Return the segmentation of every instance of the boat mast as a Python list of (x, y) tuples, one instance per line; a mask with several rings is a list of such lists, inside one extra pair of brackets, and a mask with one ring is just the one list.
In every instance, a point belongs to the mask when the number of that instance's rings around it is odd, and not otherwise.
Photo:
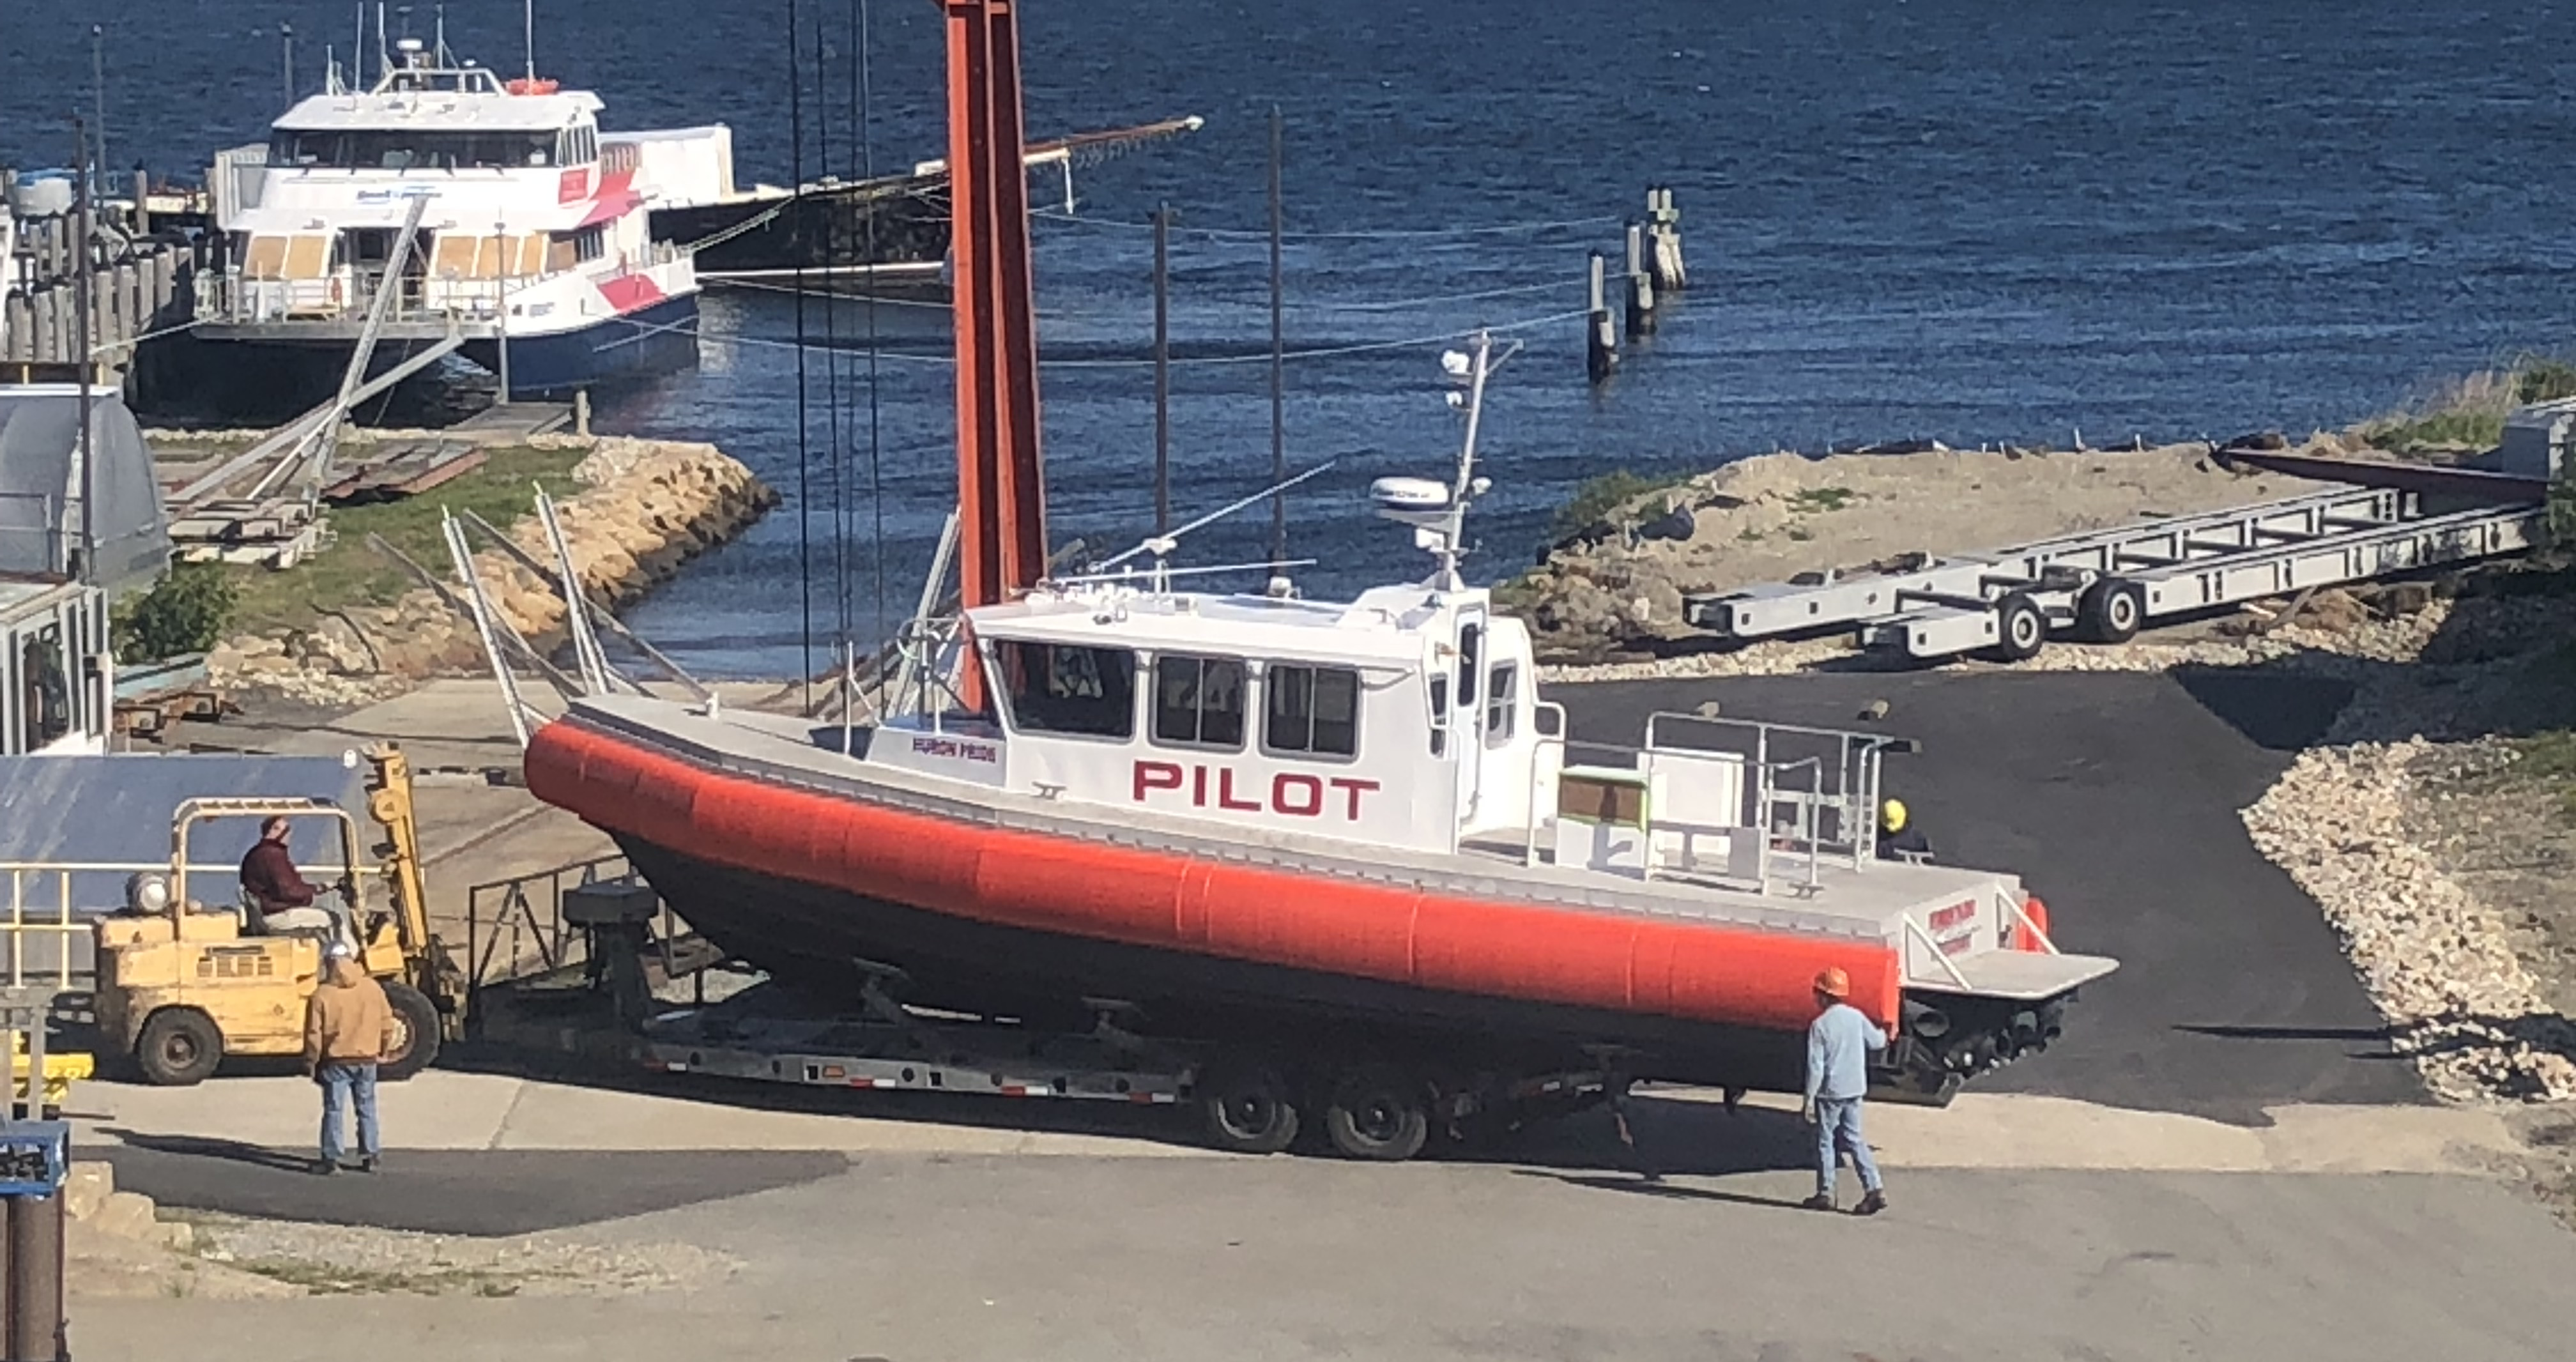
[[(1036, 585), (1047, 565), (1042, 464), (1038, 442), (1036, 357), (1015, 0), (945, 0), (947, 37), (959, 486), (959, 578), (961, 610), (994, 604)], [(982, 676), (971, 650), (964, 655), (957, 696), (969, 709), (983, 706)]]

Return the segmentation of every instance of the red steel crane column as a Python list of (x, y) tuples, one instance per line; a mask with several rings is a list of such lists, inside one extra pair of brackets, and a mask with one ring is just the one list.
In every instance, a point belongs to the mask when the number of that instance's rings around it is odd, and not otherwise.
[[(960, 530), (958, 558), (962, 608), (998, 603), (1034, 585), (1046, 571), (1045, 496), (1038, 432), (1036, 359), (1022, 109), (1014, 0), (946, 0)], [(970, 658), (960, 691), (970, 707), (982, 707), (982, 677)]]

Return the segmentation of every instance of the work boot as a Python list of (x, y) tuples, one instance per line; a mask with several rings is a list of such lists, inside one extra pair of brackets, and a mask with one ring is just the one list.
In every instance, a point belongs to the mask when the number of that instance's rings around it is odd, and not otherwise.
[(333, 1175), (339, 1171), (339, 1166), (335, 1161), (328, 1159), (319, 1159), (310, 1165), (309, 1170), (312, 1174), (326, 1176)]
[(1803, 1209), (1831, 1212), (1837, 1209), (1834, 1199), (1829, 1194), (1817, 1193), (1798, 1204)]
[(378, 1156), (369, 1154), (361, 1157), (356, 1166), (356, 1171), (367, 1174), (372, 1174), (378, 1171)]
[(1868, 1191), (1854, 1209), (1854, 1215), (1872, 1216), (1886, 1209), (1887, 1203), (1883, 1190), (1872, 1189)]

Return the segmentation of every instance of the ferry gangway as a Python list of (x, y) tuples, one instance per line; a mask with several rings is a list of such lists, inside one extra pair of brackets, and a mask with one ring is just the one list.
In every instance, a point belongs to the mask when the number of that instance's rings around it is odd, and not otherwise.
[(2544, 534), (2545, 507), (2537, 501), (2481, 502), (2393, 487), (2348, 487), (2223, 510), (2169, 517), (1953, 557), (1931, 557), (1902, 570), (1807, 574), (1787, 582), (1684, 596), (1684, 618), (1698, 628), (1741, 641), (1794, 634), (1856, 629), (1865, 647), (1927, 661), (1982, 650), (2009, 662), (2033, 657), (2053, 633), (2106, 643), (2125, 642), (2149, 623), (2246, 602), (2527, 550)]

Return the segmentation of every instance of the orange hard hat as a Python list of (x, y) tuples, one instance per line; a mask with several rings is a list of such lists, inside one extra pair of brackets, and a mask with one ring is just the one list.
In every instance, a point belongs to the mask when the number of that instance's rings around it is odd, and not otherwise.
[(1840, 967), (1827, 967), (1816, 976), (1814, 983), (1815, 992), (1839, 1000), (1849, 997), (1850, 981), (1846, 972)]

